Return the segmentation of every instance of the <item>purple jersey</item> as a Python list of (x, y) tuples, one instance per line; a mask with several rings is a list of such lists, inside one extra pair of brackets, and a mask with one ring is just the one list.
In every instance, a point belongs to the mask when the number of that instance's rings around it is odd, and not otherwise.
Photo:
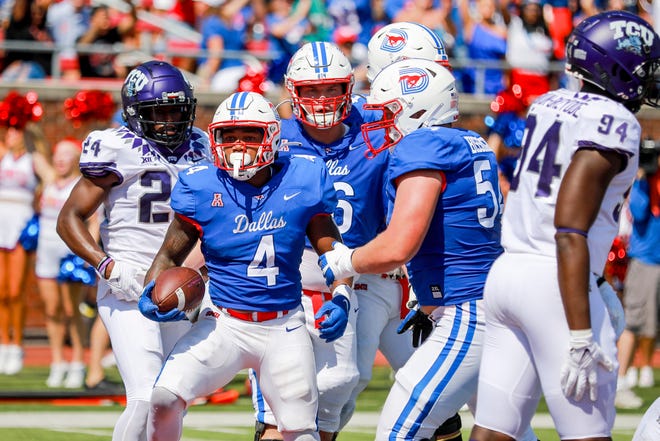
[(282, 120), (282, 138), (290, 154), (317, 156), (324, 160), (327, 168), (327, 173), (337, 193), (338, 202), (334, 217), (345, 244), (351, 248), (365, 244), (384, 228), (385, 215), (386, 211), (383, 194), (388, 155), (383, 153), (370, 160), (364, 159), (367, 149), (360, 130), (361, 125), (364, 121), (362, 113), (353, 108), (349, 116), (344, 122), (348, 128), (344, 136), (336, 142), (329, 144), (320, 143), (307, 136), (300, 122), (296, 119)]
[(396, 146), (390, 156), (390, 165), (388, 171), (388, 195), (392, 201), (395, 193), (394, 180), (407, 173), (417, 170), (439, 170), (444, 174), (445, 187), (438, 201), (429, 230), (418, 252), (407, 265), (411, 283), (421, 305), (451, 305), (482, 298), (486, 276), (494, 260), (503, 251), (500, 245), (502, 198), (499, 188), (495, 155), (481, 136), (474, 132), (456, 128), (433, 127), (418, 129), (404, 137)]
[(273, 165), (274, 176), (262, 187), (255, 187), (248, 183), (233, 179), (227, 172), (210, 165), (194, 167), (180, 174), (172, 195), (172, 207), (176, 213), (194, 222), (201, 231), (202, 248), (210, 278), (210, 296), (215, 305), (228, 308), (259, 311), (278, 311), (295, 309), (301, 302), (301, 277), (299, 269), (308, 225), (313, 216), (333, 213), (337, 203), (334, 189), (322, 162), (314, 158), (288, 156), (277, 160)]

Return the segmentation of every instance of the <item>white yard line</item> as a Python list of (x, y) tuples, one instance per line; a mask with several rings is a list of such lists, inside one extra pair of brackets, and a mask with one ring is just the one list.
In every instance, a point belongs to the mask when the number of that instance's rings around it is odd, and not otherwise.
[[(42, 428), (46, 429), (69, 428), (93, 428), (112, 427), (121, 412), (107, 411), (73, 412), (58, 411), (27, 411), (23, 412), (0, 412), (0, 428)], [(189, 428), (208, 429), (238, 426), (253, 427), (254, 423), (253, 413), (247, 412), (224, 412), (220, 409), (216, 412), (191, 412), (185, 417), (184, 425)], [(379, 413), (375, 412), (356, 412), (347, 427), (348, 430), (366, 428), (364, 427), (374, 428), (377, 424)], [(636, 429), (641, 419), (642, 414), (622, 414), (617, 415), (614, 428), (619, 430)], [(539, 428), (553, 428), (552, 420), (549, 414), (537, 414), (532, 421), (532, 427)], [(469, 413), (461, 412), (463, 427), (472, 427), (473, 419)]]

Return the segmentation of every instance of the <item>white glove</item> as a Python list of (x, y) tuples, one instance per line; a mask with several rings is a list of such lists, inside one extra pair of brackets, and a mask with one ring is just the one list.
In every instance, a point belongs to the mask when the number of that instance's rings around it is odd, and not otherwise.
[(617, 341), (625, 328), (626, 323), (625, 318), (624, 309), (618, 297), (609, 282), (603, 280), (599, 287), (599, 291), (607, 308), (610, 320), (615, 331)]
[(588, 387), (590, 400), (596, 402), (598, 385), (597, 378), (597, 369), (599, 364), (609, 371), (613, 371), (613, 364), (611, 360), (605, 356), (598, 344), (593, 341), (592, 329), (586, 329), (584, 330), (570, 331), (569, 349), (566, 360), (561, 370), (560, 379), (561, 387), (564, 394), (567, 398), (574, 396), (575, 401), (580, 401)]
[(107, 282), (110, 287), (113, 294), (120, 299), (130, 301), (138, 301), (142, 292), (143, 288), (144, 271), (127, 263), (119, 261), (114, 261), (114, 266)]
[(406, 307), (411, 310), (415, 308), (418, 304), (418, 300), (416, 296), (416, 294), (412, 286), (413, 285), (409, 285), (408, 300), (406, 304)]
[(333, 250), (327, 252), (320, 256), (318, 263), (323, 273), (327, 285), (330, 286), (337, 280), (350, 277), (357, 275), (357, 272), (354, 270), (351, 259), (354, 250), (349, 248), (342, 243), (338, 242), (333, 242)]

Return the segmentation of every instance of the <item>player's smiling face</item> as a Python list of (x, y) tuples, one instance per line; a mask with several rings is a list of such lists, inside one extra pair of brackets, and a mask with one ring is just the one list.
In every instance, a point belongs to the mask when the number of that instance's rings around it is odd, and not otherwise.
[[(257, 155), (257, 153), (263, 142), (264, 138), (264, 133), (263, 129), (255, 127), (227, 127), (222, 129), (222, 143), (225, 144), (224, 151), (225, 158), (231, 158), (233, 153), (243, 153), (243, 164), (250, 164)], [(227, 165), (233, 165), (229, 159)]]

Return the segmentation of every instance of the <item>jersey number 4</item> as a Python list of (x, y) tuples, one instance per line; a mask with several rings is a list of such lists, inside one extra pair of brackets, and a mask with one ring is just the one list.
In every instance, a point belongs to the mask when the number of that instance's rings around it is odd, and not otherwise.
[(279, 275), (279, 267), (275, 265), (275, 252), (273, 235), (266, 235), (261, 238), (254, 256), (250, 264), (247, 269), (247, 277), (266, 277), (267, 282), (267, 286), (272, 286), (276, 284), (276, 276)]

